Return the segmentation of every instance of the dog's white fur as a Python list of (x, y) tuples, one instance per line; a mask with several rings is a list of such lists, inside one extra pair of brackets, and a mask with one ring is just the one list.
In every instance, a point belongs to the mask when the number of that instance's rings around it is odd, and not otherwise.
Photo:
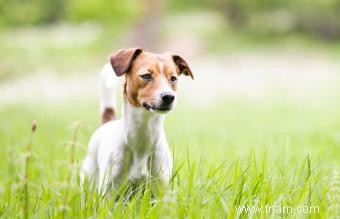
[(116, 93), (115, 93), (118, 82), (118, 78), (117, 77), (113, 77), (114, 73), (111, 65), (109, 64), (105, 64), (102, 69), (100, 73), (100, 113), (103, 114), (106, 108), (116, 109)]
[[(91, 184), (95, 181), (98, 181), (98, 191), (105, 194), (112, 184), (117, 188), (125, 177), (130, 181), (133, 182), (141, 178), (151, 176), (158, 177), (165, 183), (169, 183), (171, 177), (173, 165), (172, 158), (168, 145), (163, 127), (164, 118), (164, 114), (147, 111), (143, 108), (138, 108), (131, 105), (124, 96), (124, 107), (123, 116), (121, 119), (108, 122), (97, 129), (91, 137), (88, 148), (88, 153), (82, 165), (81, 172), (81, 180), (83, 184), (86, 176)], [(108, 64), (103, 67), (101, 74), (101, 113), (105, 108), (110, 107), (116, 110), (115, 92), (117, 83), (114, 81), (115, 75), (111, 66)], [(169, 92), (174, 93), (166, 82), (156, 93), (156, 97), (163, 92)]]

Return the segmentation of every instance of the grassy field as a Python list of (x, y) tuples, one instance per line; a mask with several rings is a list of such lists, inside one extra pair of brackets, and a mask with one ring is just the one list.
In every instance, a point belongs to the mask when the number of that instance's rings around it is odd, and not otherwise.
[[(174, 177), (169, 191), (155, 190), (148, 183), (144, 189), (138, 189), (132, 199), (99, 197), (96, 193), (89, 192), (83, 202), (78, 177), (79, 165), (85, 154), (88, 140), (91, 133), (98, 125), (97, 101), (93, 99), (70, 103), (46, 104), (42, 101), (28, 104), (14, 104), (1, 107), (0, 112), (1, 123), (0, 128), (0, 218), (22, 218), (26, 212), (31, 218), (129, 218), (133, 217), (148, 218), (209, 218), (260, 217), (258, 218), (298, 217), (324, 218), (339, 215), (340, 179), (340, 149), (340, 118), (336, 116), (340, 109), (340, 105), (333, 101), (325, 102), (321, 104), (307, 103), (271, 98), (259, 102), (245, 99), (227, 99), (209, 109), (183, 103), (167, 118), (166, 127), (169, 142), (174, 154), (175, 166)], [(265, 213), (264, 209), (266, 205), (287, 206), (318, 206), (318, 213)], [(37, 129), (32, 138), (32, 150), (27, 171), (25, 171), (26, 158), (32, 119), (37, 121)], [(236, 208), (244, 205), (264, 207), (262, 213), (238, 213)], [(25, 172), (29, 175), (25, 190)]]
[[(193, 54), (190, 64), (195, 74), (195, 81), (187, 83), (181, 93), (179, 106), (167, 117), (165, 127), (175, 163), (174, 176), (169, 190), (154, 187), (154, 182), (138, 189), (130, 200), (113, 193), (114, 198), (100, 197), (88, 187), (85, 198), (79, 184), (79, 167), (86, 153), (89, 137), (99, 124), (98, 105), (95, 81), (98, 70), (108, 55), (120, 45), (127, 33), (91, 24), (75, 26), (65, 25), (14, 29), (0, 34), (0, 133), (0, 218), (63, 218), (254, 218), (333, 218), (340, 217), (340, 143), (339, 64), (339, 44), (326, 44), (294, 36), (286, 39), (272, 37), (270, 43), (267, 38), (260, 39), (246, 34), (221, 33), (222, 27), (213, 20), (213, 25), (206, 25), (209, 30), (202, 34), (202, 21), (208, 17), (200, 15), (200, 20), (186, 14), (182, 19), (193, 21), (190, 29), (187, 24), (170, 19), (167, 23), (175, 23), (178, 33), (174, 34), (171, 28), (164, 28), (164, 48), (175, 48)], [(280, 207), (291, 207), (293, 211), (304, 206), (313, 206), (319, 209), (303, 209), (310, 213), (280, 212)], [(261, 212), (239, 212), (238, 208), (244, 206), (262, 207)], [(32, 136), (31, 129), (33, 119), (38, 125)], [(266, 212), (267, 206), (271, 206), (270, 212)], [(202, 93), (202, 87), (208, 89)], [(218, 97), (211, 98), (218, 92)]]

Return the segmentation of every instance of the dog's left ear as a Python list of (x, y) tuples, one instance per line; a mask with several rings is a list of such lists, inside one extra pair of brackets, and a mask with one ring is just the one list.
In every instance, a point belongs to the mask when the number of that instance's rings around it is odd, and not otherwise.
[(116, 52), (111, 55), (110, 54), (109, 60), (114, 71), (117, 76), (121, 76), (128, 71), (131, 65), (133, 60), (141, 53), (143, 52), (143, 49), (139, 48), (135, 48), (123, 49)]
[(190, 76), (193, 80), (194, 78), (194, 77), (189, 66), (185, 60), (181, 57), (178, 55), (172, 55), (173, 60), (177, 67), (178, 67), (179, 73), (179, 74), (183, 74), (187, 76)]

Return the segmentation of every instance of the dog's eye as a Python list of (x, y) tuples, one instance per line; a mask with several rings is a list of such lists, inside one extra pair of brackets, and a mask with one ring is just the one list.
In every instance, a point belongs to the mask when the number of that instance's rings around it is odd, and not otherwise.
[(148, 80), (146, 81), (152, 80), (152, 75), (149, 73), (144, 74), (140, 75), (140, 77), (144, 80)]
[(177, 77), (173, 76), (171, 76), (170, 80), (173, 82), (177, 81)]

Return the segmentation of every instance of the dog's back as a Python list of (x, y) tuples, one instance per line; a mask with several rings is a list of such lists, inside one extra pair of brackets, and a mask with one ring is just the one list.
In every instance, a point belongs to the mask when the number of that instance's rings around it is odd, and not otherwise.
[[(110, 64), (105, 64), (102, 69), (100, 75), (100, 105), (101, 121), (102, 125), (116, 119), (116, 92), (118, 80)], [(99, 127), (96, 131), (91, 137), (88, 149), (88, 153), (84, 160), (82, 165), (80, 177), (83, 183), (86, 175), (90, 183), (91, 185), (98, 174), (98, 163), (97, 159), (98, 153), (98, 148), (105, 133), (101, 133), (104, 131)], [(110, 125), (109, 123), (105, 125)]]

